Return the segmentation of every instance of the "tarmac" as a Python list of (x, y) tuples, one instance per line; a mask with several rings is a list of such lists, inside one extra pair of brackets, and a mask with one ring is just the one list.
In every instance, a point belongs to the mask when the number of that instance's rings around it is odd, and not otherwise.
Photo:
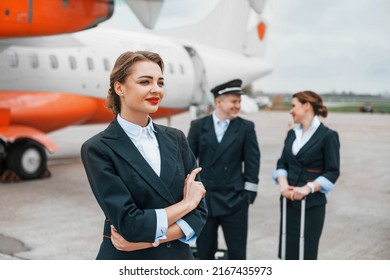
[[(70, 127), (48, 135), (59, 145), (59, 152), (50, 156), (49, 167), (51, 174), (50, 178), (13, 183), (0, 183), (0, 260), (32, 259), (37, 260), (90, 260), (95, 259), (102, 238), (103, 214), (97, 204), (88, 184), (79, 154), (81, 143), (108, 125), (99, 125)], [(390, 260), (390, 252), (390, 120), (390, 114), (332, 113), (322, 122), (339, 133), (341, 144), (341, 174), (334, 189), (328, 197), (327, 209), (324, 230), (321, 238), (318, 259), (323, 260)], [(277, 260), (279, 220), (279, 192), (271, 177), (281, 151), (291, 117), (287, 112), (261, 111), (257, 113), (241, 116), (255, 122), (261, 153), (260, 182), (259, 194), (255, 202), (250, 208), (247, 258), (251, 260)], [(187, 134), (191, 118), (188, 112), (171, 118), (170, 125), (178, 128)], [(223, 234), (220, 234), (220, 248), (224, 248)], [(169, 124), (166, 119), (155, 121), (162, 124)]]

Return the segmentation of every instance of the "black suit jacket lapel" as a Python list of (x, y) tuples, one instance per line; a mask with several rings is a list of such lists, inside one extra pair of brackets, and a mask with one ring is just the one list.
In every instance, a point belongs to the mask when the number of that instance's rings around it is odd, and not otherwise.
[(296, 155), (293, 154), (292, 150), (292, 146), (296, 138), (296, 135), (294, 130), (290, 130), (286, 143), (287, 153), (288, 159), (286, 160), (291, 161), (293, 161), (300, 166), (301, 164), (297, 158)]
[[(104, 132), (104, 135), (102, 141), (104, 142), (121, 157), (129, 163), (143, 179), (165, 199), (169, 202), (173, 204), (175, 202), (171, 194), (166, 186), (143, 157), (131, 140), (126, 134), (120, 126), (118, 122), (115, 119)], [(162, 162), (162, 166), (164, 166), (165, 162)], [(164, 152), (165, 155), (165, 148), (163, 148)]]
[(175, 142), (168, 138), (164, 132), (164, 130), (167, 128), (154, 124), (154, 129), (155, 127), (157, 139), (159, 144), (161, 161), (161, 166), (160, 179), (166, 186), (170, 186), (175, 177), (176, 163), (177, 159), (178, 147)]
[(210, 148), (211, 148), (214, 150), (217, 148), (218, 144), (217, 138), (216, 137), (215, 130), (212, 117), (211, 114), (209, 117), (205, 118), (205, 120), (202, 126), (201, 136), (202, 134), (205, 136), (206, 140), (209, 144)]
[(300, 150), (296, 156), (299, 157), (302, 155), (305, 155), (306, 152), (321, 139), (326, 130), (325, 126), (321, 123), (320, 125), (312, 136), (309, 140)]

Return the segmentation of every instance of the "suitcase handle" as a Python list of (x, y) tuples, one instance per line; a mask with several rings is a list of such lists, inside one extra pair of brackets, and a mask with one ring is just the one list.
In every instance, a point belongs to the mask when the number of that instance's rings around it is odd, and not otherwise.
[[(281, 251), (281, 256), (282, 260), (286, 260), (286, 226), (287, 212), (286, 214), (287, 208), (287, 201), (286, 197), (283, 196), (282, 205), (282, 233), (281, 240), (282, 238)], [(299, 259), (302, 260), (304, 259), (304, 237), (305, 221), (306, 201), (306, 197), (301, 200), (301, 216), (300, 229), (299, 250)]]

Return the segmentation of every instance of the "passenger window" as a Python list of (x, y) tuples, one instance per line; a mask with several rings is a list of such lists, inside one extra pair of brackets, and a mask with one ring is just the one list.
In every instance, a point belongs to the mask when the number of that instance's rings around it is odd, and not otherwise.
[(170, 63), (168, 64), (169, 70), (169, 72), (172, 74), (174, 74), (174, 68), (172, 63)]
[(8, 64), (11, 68), (15, 68), (18, 67), (19, 62), (18, 59), (18, 55), (16, 53), (12, 52), (8, 52), (7, 54), (7, 58)]
[(94, 64), (92, 58), (88, 57), (87, 58), (87, 64), (88, 70), (93, 70), (94, 68)]
[(36, 67), (37, 69), (39, 65), (38, 56), (35, 54), (31, 54), (29, 57), (29, 59), (31, 67), (35, 69)]
[(69, 61), (70, 67), (73, 71), (74, 70), (77, 68), (77, 62), (74, 56), (69, 56)]
[(105, 71), (109, 71), (110, 69), (110, 64), (108, 59), (106, 58), (104, 58), (103, 61), (103, 63)]
[(50, 62), (50, 64), (53, 69), (57, 69), (59, 66), (57, 57), (55, 55), (51, 55), (49, 56)]

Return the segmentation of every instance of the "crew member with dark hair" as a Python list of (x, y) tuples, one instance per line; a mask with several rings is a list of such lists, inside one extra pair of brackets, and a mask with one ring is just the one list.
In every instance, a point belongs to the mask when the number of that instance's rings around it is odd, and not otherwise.
[[(285, 140), (281, 156), (277, 162), (276, 169), (273, 176), (280, 186), (281, 202), (283, 197), (287, 198), (286, 251), (286, 259), (299, 259), (300, 220), (301, 214), (301, 200), (306, 198), (306, 207), (304, 237), (304, 259), (317, 259), (319, 242), (323, 227), (325, 216), (326, 194), (332, 190), (339, 175), (340, 161), (340, 144), (337, 132), (330, 129), (320, 122), (319, 116), (326, 117), (328, 113), (327, 107), (323, 105), (322, 97), (311, 91), (304, 91), (293, 94), (291, 112), (294, 123), (298, 125), (289, 131)], [(282, 225), (280, 231), (279, 256), (281, 258)]]

